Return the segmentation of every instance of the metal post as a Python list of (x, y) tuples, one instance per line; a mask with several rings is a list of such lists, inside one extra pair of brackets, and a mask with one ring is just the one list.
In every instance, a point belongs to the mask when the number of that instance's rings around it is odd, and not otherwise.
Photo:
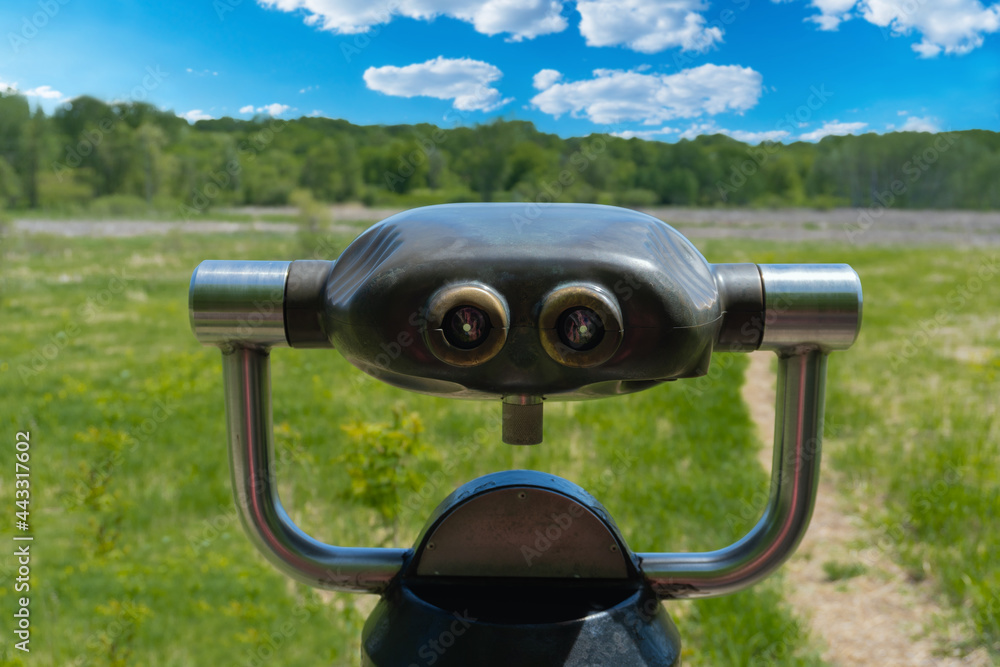
[(779, 354), (774, 456), (772, 468), (770, 498), (762, 518), (745, 537), (724, 549), (700, 553), (640, 553), (641, 569), (659, 596), (666, 598), (690, 598), (719, 596), (742, 589), (769, 575), (793, 553), (807, 528), (812, 512), (820, 468), (825, 376), (827, 354), (815, 347), (792, 354)]
[[(771, 265), (758, 265), (762, 306), (759, 318), (749, 317), (747, 329), (761, 329), (760, 348), (775, 351), (779, 360), (773, 458), (769, 501), (760, 520), (741, 540), (720, 550), (698, 553), (640, 553), (641, 568), (656, 592), (663, 598), (693, 598), (717, 596), (735, 592), (762, 579), (779, 567), (795, 550), (809, 526), (819, 481), (827, 357), (830, 351), (850, 348), (858, 336), (862, 311), (862, 291), (857, 273), (847, 265)], [(731, 290), (752, 294), (747, 285), (753, 283), (752, 271), (741, 278), (732, 270), (724, 276)]]
[(232, 484), (240, 518), (252, 542), (276, 567), (288, 575), (309, 585), (332, 590), (377, 593), (383, 591), (401, 568), (409, 549), (337, 547), (322, 543), (306, 534), (291, 521), (281, 504), (274, 474), (270, 390), (269, 353), (265, 350), (238, 347), (222, 351)]

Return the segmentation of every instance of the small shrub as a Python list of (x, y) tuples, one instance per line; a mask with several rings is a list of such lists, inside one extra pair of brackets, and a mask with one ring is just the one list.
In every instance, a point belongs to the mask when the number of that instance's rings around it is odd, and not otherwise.
[(862, 575), (868, 570), (862, 563), (842, 563), (835, 561), (826, 561), (821, 565), (828, 581), (838, 581), (853, 578)]
[(424, 429), (419, 413), (405, 411), (404, 403), (393, 406), (391, 423), (352, 422), (342, 426), (350, 441), (347, 451), (337, 459), (337, 463), (344, 466), (351, 481), (349, 488), (343, 490), (341, 497), (351, 502), (359, 503), (376, 511), (392, 528), (392, 538), (396, 537), (403, 496), (418, 490), (426, 480), (423, 463), (438, 459), (437, 451), (421, 440), (420, 435)]

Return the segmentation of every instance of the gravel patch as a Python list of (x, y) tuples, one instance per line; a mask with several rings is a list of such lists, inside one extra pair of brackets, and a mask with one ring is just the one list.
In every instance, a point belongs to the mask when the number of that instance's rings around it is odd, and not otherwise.
[[(824, 211), (809, 209), (709, 209), (660, 207), (642, 210), (669, 223), (691, 238), (741, 238), (776, 241), (836, 241), (860, 245), (877, 244), (907, 245), (924, 244), (971, 246), (1000, 245), (1000, 212), (950, 211), (918, 211), (879, 209), (833, 209)], [(291, 234), (298, 231), (297, 224), (275, 222), (169, 221), (115, 220), (111, 221), (73, 221), (18, 219), (11, 224), (13, 231), (30, 234), (50, 234), (68, 237), (120, 237), (174, 233), (237, 233), (250, 231), (262, 233)], [(331, 206), (331, 232), (358, 233), (360, 228), (347, 222), (377, 222), (403, 209), (369, 208), (355, 204)], [(297, 213), (292, 207), (276, 208), (246, 207), (227, 211), (254, 216), (279, 214), (293, 216)]]
[[(131, 220), (91, 221), (75, 220), (71, 221), (53, 220), (21, 219), (12, 222), (12, 229), (17, 232), (32, 234), (45, 234), (66, 237), (126, 237), (164, 235), (175, 232), (189, 234), (236, 233), (255, 232), (288, 234), (295, 233), (299, 230), (294, 223), (201, 221), (151, 221)], [(356, 232), (357, 228), (340, 225), (331, 225), (330, 231)]]

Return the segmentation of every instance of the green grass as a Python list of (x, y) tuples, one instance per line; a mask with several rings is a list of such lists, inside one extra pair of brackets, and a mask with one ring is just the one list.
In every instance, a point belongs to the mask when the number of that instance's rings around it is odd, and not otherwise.
[(865, 293), (864, 318), (860, 340), (848, 351), (830, 356), (825, 433), (826, 462), (844, 475), (846, 492), (868, 521), (874, 538), (858, 550), (855, 560), (866, 565), (877, 552), (887, 552), (904, 565), (913, 580), (932, 579), (953, 612), (945, 621), (965, 623), (972, 638), (967, 649), (985, 645), (996, 663), (1000, 658), (1000, 477), (1000, 248), (852, 247), (845, 244), (794, 244), (776, 248), (760, 243), (713, 242), (698, 244), (712, 261), (801, 262), (849, 262), (860, 274)]
[(878, 537), (870, 549), (887, 549), (897, 554), (913, 579), (933, 578), (952, 604), (971, 622), (974, 633), (1000, 657), (1000, 453), (1000, 402), (1000, 255), (997, 250), (942, 251), (934, 250), (870, 253), (859, 268), (871, 298), (867, 311), (868, 325), (860, 345), (833, 370), (830, 406), (837, 414), (833, 463), (847, 474), (858, 502), (864, 505)]
[(835, 561), (827, 561), (822, 564), (822, 568), (826, 576), (828, 581), (840, 581), (850, 579), (862, 575), (868, 570), (864, 564), (856, 562), (846, 563)]
[[(240, 236), (186, 238), (176, 235), (156, 239), (64, 240), (34, 237), (8, 239), (4, 261), (3, 310), (9, 333), (0, 344), (0, 391), (8, 440), (19, 430), (31, 430), (33, 499), (31, 507), (37, 555), (32, 575), (33, 653), (24, 665), (119, 664), (173, 665), (245, 663), (281, 642), (277, 664), (353, 664), (370, 597), (320, 594), (286, 580), (251, 549), (232, 511), (226, 458), (219, 352), (198, 346), (189, 330), (186, 306), (190, 271), (204, 258), (278, 259), (309, 255), (308, 237)], [(750, 527), (723, 517), (742, 516), (747, 500), (766, 485), (765, 474), (754, 464), (754, 433), (738, 392), (745, 360), (734, 356), (709, 378), (696, 381), (703, 405), (694, 411), (690, 392), (673, 386), (614, 401), (549, 405), (545, 446), (515, 449), (498, 443), (498, 406), (408, 394), (367, 379), (332, 352), (280, 350), (274, 354), (274, 415), (283, 474), (282, 493), (296, 521), (318, 538), (346, 545), (383, 544), (392, 540), (376, 512), (342, 500), (349, 478), (335, 461), (348, 441), (340, 426), (354, 420), (385, 421), (398, 401), (422, 416), (425, 440), (455, 466), (426, 471), (436, 492), (405, 498), (398, 543), (412, 543), (427, 513), (456, 486), (479, 475), (508, 468), (534, 468), (562, 475), (589, 488), (613, 512), (634, 550), (708, 549), (726, 545)], [(780, 656), (781, 664), (817, 664), (805, 634), (782, 600), (778, 577), (730, 599), (671, 604), (683, 632), (687, 664), (724, 664)], [(0, 583), (0, 609), (14, 609), (12, 581)], [(3, 484), (0, 504), (13, 505), (10, 486)], [(18, 660), (8, 641), (0, 650), (4, 660)]]
[[(4, 240), (0, 395), (5, 440), (20, 430), (32, 430), (32, 522), (36, 537), (32, 576), (33, 651), (23, 665), (168, 665), (247, 664), (256, 656), (273, 665), (354, 664), (370, 597), (319, 593), (288, 581), (253, 551), (231, 509), (218, 350), (199, 347), (189, 329), (186, 298), (191, 270), (204, 258), (283, 259), (315, 256), (311, 237), (240, 236), (73, 240), (25, 237)], [(754, 431), (739, 393), (746, 358), (718, 354), (709, 377), (605, 401), (546, 405), (545, 445), (520, 449), (499, 444), (497, 405), (410, 395), (368, 379), (333, 352), (277, 350), (273, 356), (274, 408), (284, 499), (295, 521), (319, 539), (346, 545), (389, 544), (393, 537), (376, 512), (344, 501), (349, 475), (334, 463), (349, 440), (340, 426), (354, 420), (384, 422), (399, 401), (422, 416), (425, 438), (451, 466), (426, 464), (434, 494), (406, 498), (398, 532), (401, 546), (413, 541), (424, 518), (455, 486), (482, 474), (509, 468), (533, 468), (561, 475), (588, 488), (612, 512), (633, 550), (697, 550), (723, 547), (750, 528), (768, 480), (756, 462)], [(829, 460), (845, 474), (856, 502), (889, 538), (876, 544), (901, 559), (915, 575), (931, 576), (988, 644), (999, 637), (993, 591), (1000, 590), (996, 409), (998, 359), (996, 333), (1000, 290), (987, 286), (954, 314), (949, 327), (895, 370), (888, 363), (899, 341), (990, 253), (711, 241), (697, 243), (711, 261), (850, 261), (861, 273), (867, 296), (864, 332), (856, 348), (831, 358), (827, 429)], [(784, 602), (780, 575), (730, 598), (668, 604), (683, 636), (685, 665), (819, 664), (814, 644)], [(0, 612), (15, 609), (10, 578), (0, 580)], [(11, 508), (14, 496), (6, 478), (0, 486), (0, 505)], [(979, 349), (975, 362), (955, 358), (964, 344)], [(0, 647), (0, 662), (20, 659), (7, 640)]]

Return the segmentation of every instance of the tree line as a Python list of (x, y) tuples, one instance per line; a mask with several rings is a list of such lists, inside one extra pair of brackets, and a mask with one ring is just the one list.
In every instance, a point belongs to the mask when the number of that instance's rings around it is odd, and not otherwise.
[(285, 120), (262, 116), (247, 121), (227, 117), (193, 123), (145, 102), (106, 102), (84, 95), (47, 114), (17, 94), (0, 95), (0, 207), (10, 210), (37, 209), (70, 213), (132, 214), (155, 210), (192, 217), (219, 206), (287, 204), (302, 192), (319, 201), (405, 206), (454, 201), (573, 201), (625, 205), (870, 207), (1000, 209), (1000, 133), (978, 130), (934, 134), (909, 132), (827, 137), (818, 142), (747, 144), (721, 134), (668, 143), (600, 134), (565, 139), (538, 131), (531, 122), (501, 119), (487, 124), (442, 128), (432, 125), (357, 126), (344, 120), (314, 117)]

